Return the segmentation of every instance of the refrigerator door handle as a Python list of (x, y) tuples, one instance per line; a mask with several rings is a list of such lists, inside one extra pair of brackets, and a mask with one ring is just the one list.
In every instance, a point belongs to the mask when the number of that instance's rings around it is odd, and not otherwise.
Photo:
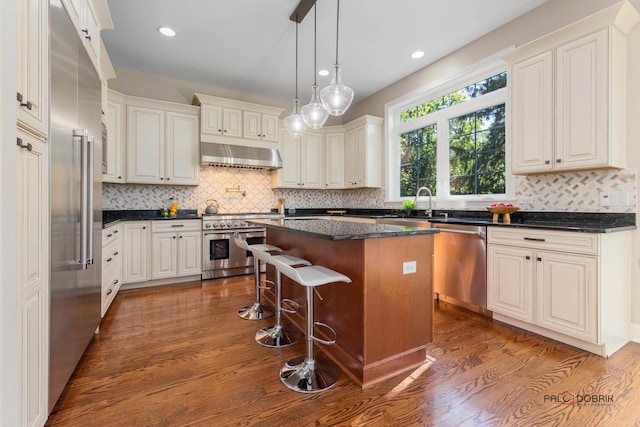
[(93, 250), (93, 233), (94, 211), (94, 188), (93, 184), (94, 168), (94, 136), (88, 136), (87, 139), (88, 154), (86, 174), (87, 178), (87, 218), (88, 216), (86, 232), (88, 237), (87, 242), (88, 249), (86, 261), (87, 265), (91, 265), (94, 263)]
[(88, 134), (85, 129), (73, 129), (73, 138), (80, 138), (80, 149), (81, 167), (80, 174), (81, 178), (80, 199), (80, 256), (78, 260), (79, 268), (81, 270), (86, 270), (88, 266), (87, 265), (88, 254), (87, 250), (88, 244), (88, 238), (87, 234), (88, 224), (88, 191), (87, 189), (89, 185), (87, 173), (88, 151), (87, 146)]

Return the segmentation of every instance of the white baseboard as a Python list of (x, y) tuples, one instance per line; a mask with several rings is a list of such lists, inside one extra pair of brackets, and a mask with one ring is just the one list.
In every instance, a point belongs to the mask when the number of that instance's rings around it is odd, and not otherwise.
[(630, 332), (630, 337), (631, 341), (638, 343), (640, 343), (640, 324), (637, 324), (631, 323)]

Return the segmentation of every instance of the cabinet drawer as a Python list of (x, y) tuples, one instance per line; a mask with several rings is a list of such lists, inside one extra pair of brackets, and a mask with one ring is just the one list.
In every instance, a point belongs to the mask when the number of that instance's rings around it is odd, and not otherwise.
[(119, 240), (115, 240), (108, 245), (103, 248), (102, 255), (102, 270), (104, 271), (112, 265), (121, 263), (121, 246)]
[(599, 235), (590, 233), (533, 229), (525, 228), (490, 227), (487, 232), (487, 242), (490, 243), (556, 251), (594, 255), (599, 255)]
[(162, 220), (160, 221), (152, 221), (152, 232), (170, 232), (191, 231), (202, 230), (202, 220)]
[(104, 316), (109, 306), (115, 297), (120, 288), (122, 280), (120, 273), (120, 269), (115, 266), (113, 266), (103, 273), (102, 288), (102, 298), (101, 296), (102, 306), (101, 315)]
[(122, 233), (121, 232), (121, 224), (117, 224), (109, 227), (102, 230), (102, 247), (104, 248), (108, 245), (112, 243), (113, 241), (118, 239)]

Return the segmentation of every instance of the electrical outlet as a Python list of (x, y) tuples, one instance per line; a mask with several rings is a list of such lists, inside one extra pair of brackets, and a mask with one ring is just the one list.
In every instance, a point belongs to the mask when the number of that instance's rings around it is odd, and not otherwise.
[(628, 192), (624, 191), (618, 191), (616, 192), (600, 192), (599, 196), (600, 202), (600, 206), (629, 206), (629, 201)]
[(416, 273), (416, 261), (412, 261), (410, 262), (404, 262), (403, 265), (403, 275)]
[(535, 199), (532, 197), (522, 197), (518, 199), (520, 204), (523, 205), (532, 205), (535, 203)]

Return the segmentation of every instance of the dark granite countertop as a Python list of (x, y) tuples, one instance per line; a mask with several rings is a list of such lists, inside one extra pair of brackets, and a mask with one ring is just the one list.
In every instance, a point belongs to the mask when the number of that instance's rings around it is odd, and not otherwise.
[(103, 211), (103, 229), (119, 221), (157, 220), (169, 220), (200, 219), (202, 218), (197, 213), (197, 209), (179, 209), (174, 217), (162, 217), (159, 210), (107, 210)]
[(346, 240), (379, 238), (399, 236), (435, 234), (440, 231), (436, 229), (414, 227), (410, 226), (388, 225), (359, 222), (321, 219), (286, 219), (282, 220), (262, 220), (250, 221), (263, 225), (267, 228), (271, 228), (289, 231), (315, 237), (332, 240)]
[[(636, 229), (636, 215), (632, 213), (602, 213), (580, 212), (555, 212), (519, 211), (511, 215), (511, 223), (504, 223), (501, 216), (500, 221), (496, 223), (492, 222), (492, 214), (485, 210), (480, 211), (462, 210), (434, 210), (431, 218), (419, 215), (414, 211), (409, 217), (405, 211), (388, 209), (343, 209), (345, 216), (350, 217), (380, 219), (385, 218), (394, 219), (392, 218), (426, 221), (434, 223), (442, 223), (499, 226), (535, 228), (595, 233), (605, 233), (630, 230)], [(312, 216), (327, 215), (327, 209), (297, 209), (295, 215), (288, 215), (288, 217), (302, 216)], [(448, 218), (444, 218), (444, 214), (448, 214)]]

